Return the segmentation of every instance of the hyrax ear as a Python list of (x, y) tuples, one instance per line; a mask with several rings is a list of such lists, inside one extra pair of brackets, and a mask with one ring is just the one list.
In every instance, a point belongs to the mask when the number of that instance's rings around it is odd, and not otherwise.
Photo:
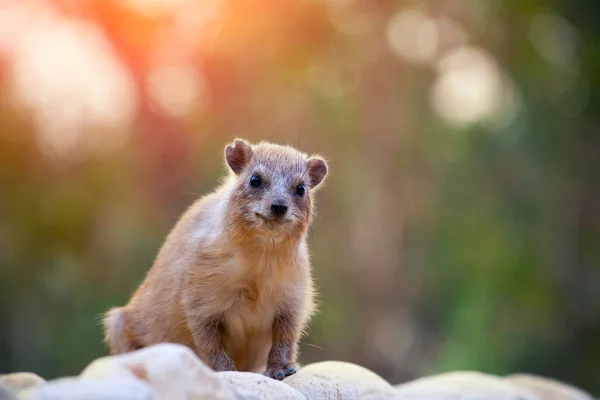
[(232, 171), (236, 174), (240, 174), (249, 162), (253, 154), (251, 146), (245, 141), (240, 139), (237, 139), (231, 144), (225, 147), (225, 155), (226, 161)]
[(307, 174), (309, 178), (309, 187), (313, 188), (320, 184), (327, 175), (328, 169), (326, 162), (322, 158), (318, 157), (312, 157), (307, 160)]

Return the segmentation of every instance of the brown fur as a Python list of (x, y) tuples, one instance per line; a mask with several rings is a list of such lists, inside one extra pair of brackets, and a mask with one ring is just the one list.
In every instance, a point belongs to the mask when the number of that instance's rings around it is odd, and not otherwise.
[[(225, 148), (225, 159), (231, 170), (230, 176), (216, 191), (200, 199), (187, 210), (169, 234), (145, 280), (124, 307), (110, 309), (104, 319), (105, 339), (114, 355), (161, 342), (175, 342), (189, 346), (214, 370), (238, 370), (264, 372), (278, 379), (293, 373), (300, 337), (314, 309), (314, 293), (305, 235), (314, 215), (312, 194), (327, 173), (327, 165), (320, 157), (308, 157), (290, 147), (261, 143), (253, 146), (240, 139)], [(270, 205), (283, 200), (290, 208), (283, 220), (268, 220)], [(253, 173), (261, 176), (262, 188), (253, 188), (249, 183)], [(305, 195), (297, 195), (297, 186), (304, 182), (306, 189)]]

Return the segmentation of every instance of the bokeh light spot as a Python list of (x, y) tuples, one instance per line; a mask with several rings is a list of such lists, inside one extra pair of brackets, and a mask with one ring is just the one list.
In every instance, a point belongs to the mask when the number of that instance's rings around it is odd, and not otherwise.
[[(12, 93), (17, 101), (33, 111), (40, 148), (45, 153), (52, 156), (67, 157), (82, 156), (91, 151), (105, 149), (122, 142), (124, 138), (120, 137), (127, 130), (121, 129), (130, 122), (136, 107), (135, 89), (129, 74), (115, 57), (103, 33), (92, 24), (59, 18), (47, 11), (31, 15), (31, 22), (28, 29), (14, 46), (14, 55), (11, 71)], [(101, 140), (92, 136), (101, 131)], [(92, 130), (85, 127), (99, 128), (97, 133)]]
[(193, 106), (200, 107), (204, 105), (206, 100), (203, 80), (198, 70), (189, 65), (169, 65), (155, 68), (150, 74), (148, 78), (148, 90), (151, 98), (161, 111), (173, 116), (180, 117), (185, 115)]
[(555, 14), (546, 13), (536, 16), (532, 21), (529, 28), (529, 39), (540, 56), (546, 61), (554, 64), (563, 65), (572, 61), (575, 55), (576, 36), (573, 27), (562, 16)]
[(407, 10), (396, 13), (388, 22), (386, 33), (388, 43), (395, 54), (399, 57), (408, 61), (416, 63), (428, 63), (432, 61), (437, 53), (439, 41), (438, 34), (438, 29), (435, 21), (419, 11), (413, 10)]
[(330, 1), (325, 4), (329, 19), (334, 28), (343, 34), (351, 36), (356, 36), (364, 34), (369, 31), (373, 27), (380, 16), (375, 7), (365, 10), (356, 10), (358, 2), (348, 1)]
[(470, 47), (461, 47), (451, 52), (441, 60), (438, 66), (438, 76), (431, 91), (431, 99), (434, 110), (447, 122), (458, 125), (467, 125), (488, 119), (509, 106), (505, 102), (510, 102), (513, 97), (508, 95), (506, 80), (497, 64), (492, 57), (482, 50)]

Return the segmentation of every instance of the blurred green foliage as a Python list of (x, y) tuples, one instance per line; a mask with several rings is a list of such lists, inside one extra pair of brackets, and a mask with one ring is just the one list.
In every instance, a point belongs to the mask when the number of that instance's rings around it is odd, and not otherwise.
[[(280, 2), (247, 0), (226, 3), (212, 47), (195, 46), (189, 64), (203, 72), (209, 101), (201, 108), (193, 107), (183, 115), (167, 115), (153, 104), (145, 82), (158, 56), (150, 45), (170, 20), (166, 17), (141, 17), (117, 2), (88, 1), (79, 3), (54, 1), (61, 15), (93, 22), (107, 36), (120, 62), (130, 72), (136, 89), (137, 111), (123, 144), (83, 156), (55, 156), (42, 148), (34, 112), (18, 105), (12, 96), (11, 54), (3, 53), (0, 70), (0, 372), (30, 370), (47, 378), (76, 374), (94, 358), (106, 354), (98, 317), (111, 306), (123, 304), (141, 281), (173, 223), (193, 199), (212, 190), (226, 171), (221, 158), (224, 145), (235, 136), (292, 144), (309, 153), (318, 151), (329, 160), (331, 172), (325, 189), (318, 193), (319, 216), (309, 237), (315, 274), (321, 307), (302, 346), (302, 362), (342, 359), (369, 367), (394, 383), (437, 372), (464, 369), (495, 373), (530, 372), (558, 378), (600, 394), (600, 120), (600, 30), (597, 20), (598, 5), (591, 1), (558, 1), (492, 2), (469, 0), (408, 2), (364, 0)], [(515, 88), (514, 115), (507, 124), (452, 124), (432, 106), (430, 94), (438, 73), (435, 68), (398, 58), (385, 40), (393, 16), (408, 8), (454, 20), (463, 29), (469, 46), (482, 49), (494, 59)], [(565, 63), (551, 63), (534, 44), (531, 24), (542, 12), (560, 16), (569, 22), (573, 55)], [(350, 35), (339, 27), (369, 26)], [(548, 38), (550, 51), (561, 43)], [(573, 86), (564, 84), (575, 74), (578, 78)]]

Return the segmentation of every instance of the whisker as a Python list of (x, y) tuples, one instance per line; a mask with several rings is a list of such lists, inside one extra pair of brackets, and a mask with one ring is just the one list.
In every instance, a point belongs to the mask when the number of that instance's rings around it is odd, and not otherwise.
[(322, 350), (323, 350), (325, 349), (317, 345), (308, 343), (306, 343), (303, 345), (312, 347)]

